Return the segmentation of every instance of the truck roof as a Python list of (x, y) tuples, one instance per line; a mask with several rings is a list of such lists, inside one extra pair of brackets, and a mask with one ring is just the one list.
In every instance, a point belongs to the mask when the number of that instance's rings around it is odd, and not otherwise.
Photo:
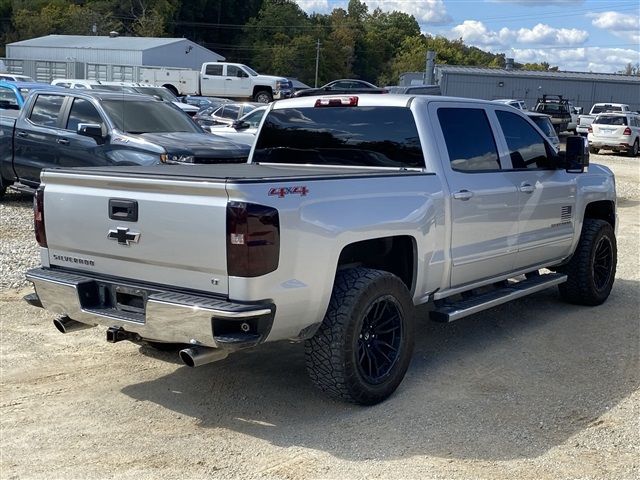
[(148, 95), (111, 91), (95, 90), (73, 89), (68, 89), (49, 85), (48, 87), (39, 89), (39, 93), (53, 93), (81, 97), (90, 97), (99, 100), (125, 100), (148, 101), (156, 102), (156, 99)]
[(459, 102), (494, 105), (492, 101), (458, 97), (451, 97), (435, 95), (387, 94), (342, 94), (326, 95), (301, 97), (279, 100), (273, 103), (273, 109), (304, 107), (313, 107), (318, 99), (323, 98), (334, 98), (338, 97), (343, 98), (354, 97), (358, 97), (358, 106), (375, 106), (408, 107), (413, 101), (418, 102), (427, 103), (432, 101), (443, 102)]

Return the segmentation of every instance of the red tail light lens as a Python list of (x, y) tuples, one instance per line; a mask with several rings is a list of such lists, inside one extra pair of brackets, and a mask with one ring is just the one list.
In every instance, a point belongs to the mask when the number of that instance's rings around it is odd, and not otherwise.
[(47, 241), (45, 228), (44, 211), (44, 186), (40, 186), (36, 191), (34, 198), (34, 229), (37, 243), (42, 247), (47, 247)]
[(276, 270), (279, 262), (280, 232), (278, 211), (274, 208), (256, 204), (241, 202), (230, 202), (227, 207), (227, 270), (229, 276), (250, 277), (261, 276)]
[(627, 136), (632, 134), (632, 132), (630, 128), (629, 127), (625, 128), (625, 129), (623, 133), (623, 135)]

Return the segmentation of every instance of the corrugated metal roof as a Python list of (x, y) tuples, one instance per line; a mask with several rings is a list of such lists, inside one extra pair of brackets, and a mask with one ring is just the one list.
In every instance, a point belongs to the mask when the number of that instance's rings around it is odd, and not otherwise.
[(198, 45), (185, 38), (136, 37), (118, 36), (120, 37), (98, 36), (66, 35), (50, 35), (11, 43), (6, 46), (20, 46), (54, 48), (79, 48), (113, 50), (129, 50), (140, 51), (180, 42), (187, 42), (191, 44)]
[(640, 84), (640, 77), (618, 74), (562, 71), (532, 71), (515, 69), (511, 70), (496, 68), (465, 66), (437, 65), (436, 68), (442, 73), (451, 73), (475, 75), (495, 75), (519, 77), (531, 77), (555, 79), (567, 79), (593, 81), (610, 81), (636, 83)]

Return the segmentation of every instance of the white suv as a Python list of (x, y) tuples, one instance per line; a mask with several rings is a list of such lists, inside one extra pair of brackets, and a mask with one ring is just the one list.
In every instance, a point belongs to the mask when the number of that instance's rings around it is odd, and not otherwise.
[(597, 116), (589, 128), (588, 139), (591, 153), (598, 153), (600, 149), (607, 149), (619, 152), (625, 151), (629, 156), (637, 156), (640, 150), (640, 115), (633, 113), (604, 113)]

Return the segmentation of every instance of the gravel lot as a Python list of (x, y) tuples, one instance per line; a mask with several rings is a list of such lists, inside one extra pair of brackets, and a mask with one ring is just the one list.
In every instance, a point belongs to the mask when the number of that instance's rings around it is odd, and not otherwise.
[(39, 263), (32, 232), (31, 198), (12, 194), (0, 203), (1, 412), (0, 478), (204, 478), (417, 478), (503, 478), (528, 479), (589, 478), (640, 479), (640, 160), (611, 155), (592, 155), (592, 162), (606, 164), (616, 172), (619, 201), (619, 266), (613, 292), (607, 304), (593, 309), (562, 304), (553, 289), (448, 325), (420, 320), (414, 359), (403, 384), (392, 398), (377, 407), (365, 408), (335, 403), (316, 391), (306, 377), (301, 344), (276, 344), (236, 354), (223, 361), (192, 370), (177, 363), (175, 354), (161, 353), (125, 342), (107, 345), (102, 328), (61, 336), (51, 324), (53, 316), (20, 300), (30, 289), (21, 278), (25, 269)]

